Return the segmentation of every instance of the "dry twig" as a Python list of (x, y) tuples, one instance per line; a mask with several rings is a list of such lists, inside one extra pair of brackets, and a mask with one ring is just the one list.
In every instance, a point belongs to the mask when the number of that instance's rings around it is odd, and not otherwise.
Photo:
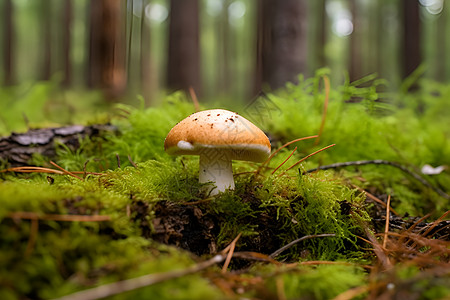
[(139, 277), (103, 285), (58, 298), (60, 300), (91, 300), (100, 299), (116, 295), (125, 292), (152, 285), (161, 282), (181, 277), (190, 274), (196, 273), (218, 263), (222, 262), (225, 258), (225, 256), (221, 254), (217, 254), (212, 258), (181, 270), (175, 270), (162, 273), (150, 274)]
[(228, 252), (225, 262), (222, 268), (222, 273), (226, 273), (228, 267), (234, 252), (235, 246), (237, 242), (241, 236), (242, 233), (239, 233), (236, 237), (230, 244), (230, 245), (225, 248), (222, 252), (223, 253)]
[(331, 237), (336, 235), (334, 234), (319, 234), (315, 235), (310, 235), (304, 236), (291, 242), (277, 250), (268, 256), (271, 258), (274, 258), (278, 256), (283, 252), (296, 244), (304, 240), (313, 238), (322, 237)]

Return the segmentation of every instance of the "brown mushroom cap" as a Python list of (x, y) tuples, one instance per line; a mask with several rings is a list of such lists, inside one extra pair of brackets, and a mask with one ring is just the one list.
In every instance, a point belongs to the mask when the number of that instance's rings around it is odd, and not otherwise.
[(198, 155), (205, 154), (214, 149), (221, 149), (223, 154), (233, 160), (243, 160), (261, 162), (265, 160), (270, 155), (271, 147), (269, 140), (262, 130), (243, 117), (231, 111), (220, 109), (214, 109), (195, 113), (187, 117), (172, 128), (165, 140), (164, 147), (166, 152), (171, 155)]

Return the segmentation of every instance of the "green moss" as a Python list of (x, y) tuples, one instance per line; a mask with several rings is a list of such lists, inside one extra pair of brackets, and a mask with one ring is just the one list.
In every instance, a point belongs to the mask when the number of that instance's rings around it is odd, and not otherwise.
[(316, 267), (301, 267), (296, 270), (295, 273), (288, 272), (282, 275), (282, 279), (284, 283), (285, 294), (287, 299), (298, 299), (299, 295), (303, 299), (332, 299), (347, 290), (362, 285), (367, 279), (367, 274), (360, 268), (356, 266), (338, 265), (319, 265)]
[[(417, 93), (393, 95), (378, 93), (379, 82), (369, 77), (364, 86), (359, 86), (361, 83), (347, 83), (329, 92), (329, 102), (324, 129), (318, 145), (314, 145), (314, 140), (301, 142), (296, 155), (306, 155), (321, 147), (336, 143), (336, 146), (320, 154), (320, 160), (313, 158), (309, 160), (308, 167), (339, 162), (380, 159), (397, 162), (417, 172), (425, 164), (436, 166), (450, 164), (450, 120), (444, 116), (450, 115), (448, 101), (449, 89), (447, 85), (422, 81), (423, 89)], [(287, 89), (275, 95), (269, 94), (263, 102), (269, 102), (278, 110), (263, 120), (265, 128), (284, 143), (300, 137), (318, 134), (323, 116), (323, 109), (325, 98), (323, 89), (319, 89), (320, 77), (301, 81), (299, 85), (288, 85)], [(391, 192), (397, 195), (392, 200), (403, 203), (400, 212), (416, 215), (420, 215), (435, 211), (435, 217), (446, 210), (442, 206), (443, 199), (405, 174), (397, 172), (390, 167), (381, 167), (377, 165), (370, 166), (346, 168), (359, 175), (362, 171), (364, 181), (357, 184), (376, 184), (378, 180), (383, 184), (378, 186), (379, 194)], [(449, 180), (449, 173), (444, 173), (427, 179), (437, 186), (445, 187)], [(428, 205), (417, 206), (417, 196), (422, 198), (421, 202)], [(397, 185), (403, 185), (403, 191), (396, 192)], [(372, 177), (366, 177), (367, 173), (372, 173)], [(440, 182), (446, 182), (443, 186)]]
[[(349, 186), (349, 181), (378, 195), (392, 194), (391, 206), (399, 212), (420, 216), (430, 212), (440, 216), (448, 208), (448, 201), (400, 171), (389, 166), (371, 165), (347, 168), (343, 170), (306, 173), (307, 169), (323, 164), (364, 159), (382, 159), (400, 162), (417, 172), (423, 164), (450, 165), (450, 151), (447, 101), (450, 89), (440, 84), (428, 84), (418, 93), (398, 96), (381, 94), (377, 91), (384, 82), (368, 78), (365, 82), (347, 83), (330, 91), (330, 101), (324, 129), (317, 146), (315, 140), (301, 141), (281, 151), (263, 168), (260, 163), (234, 162), (236, 189), (206, 200), (198, 180), (198, 157), (170, 157), (164, 153), (163, 141), (171, 127), (195, 110), (180, 92), (170, 96), (159, 106), (146, 109), (119, 105), (117, 115), (111, 119), (120, 134), (110, 134), (100, 139), (82, 140), (80, 149), (73, 151), (62, 145), (58, 146), (56, 162), (71, 171), (101, 172), (101, 175), (87, 175), (81, 180), (65, 175), (0, 173), (0, 299), (34, 298), (53, 298), (102, 284), (147, 274), (185, 268), (195, 263), (192, 255), (176, 247), (155, 243), (158, 223), (169, 236), (157, 240), (182, 246), (202, 255), (222, 249), (240, 234), (235, 251), (251, 251), (268, 255), (300, 237), (328, 233), (336, 236), (306, 239), (286, 250), (276, 259), (291, 262), (301, 262), (309, 259), (352, 262), (357, 265), (341, 265), (299, 266), (288, 271), (272, 265), (255, 265), (245, 270), (245, 276), (256, 279), (276, 295), (278, 280), (282, 280), (287, 298), (329, 299), (353, 287), (367, 285), (368, 277), (357, 264), (369, 264), (375, 261), (373, 254), (357, 237), (366, 235), (361, 224), (371, 225), (364, 195)], [(290, 85), (279, 93), (266, 95), (265, 101), (270, 102), (271, 114), (257, 115), (258, 111), (250, 106), (242, 113), (250, 118), (261, 121), (259, 125), (272, 137), (275, 148), (290, 140), (318, 133), (322, 118), (324, 94), (321, 88), (321, 76), (327, 73), (322, 69), (315, 78), (301, 81), (299, 85)], [(120, 295), (114, 298), (205, 299), (227, 299), (227, 295), (208, 280), (220, 276), (216, 269), (209, 272), (199, 273)], [(102, 222), (61, 221), (39, 220), (37, 232), (34, 223), (13, 214), (20, 212), (32, 212), (41, 217), (54, 214), (75, 215), (107, 215), (111, 220)], [(423, 287), (433, 279), (418, 280), (418, 287), (426, 298), (440, 297), (448, 291), (440, 281), (433, 281), (430, 289)], [(307, 154), (332, 143), (337, 145), (312, 157), (284, 174), (287, 168)], [(445, 190), (450, 184), (450, 175), (446, 172), (426, 179)], [(249, 267), (249, 263), (233, 259), (230, 268), (240, 269)], [(299, 148), (279, 170), (271, 174), (293, 151), (295, 145)], [(46, 157), (36, 157), (33, 162), (48, 166)], [(196, 234), (205, 234), (201, 243), (197, 243)], [(414, 274), (409, 274), (404, 282), (416, 278)], [(258, 296), (258, 291), (248, 291), (249, 296)]]

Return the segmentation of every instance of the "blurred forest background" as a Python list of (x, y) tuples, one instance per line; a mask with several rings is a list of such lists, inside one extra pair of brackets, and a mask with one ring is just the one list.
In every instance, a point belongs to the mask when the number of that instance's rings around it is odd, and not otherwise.
[[(1, 23), (0, 42), (0, 82), (3, 101), (9, 97), (10, 102), (43, 81), (51, 84), (54, 91), (101, 91), (104, 98), (110, 101), (125, 101), (142, 94), (146, 105), (151, 105), (163, 95), (174, 90), (192, 88), (201, 100), (232, 99), (236, 101), (249, 101), (262, 90), (279, 88), (289, 81), (295, 82), (300, 74), (305, 77), (312, 77), (318, 68), (329, 67), (332, 84), (337, 85), (347, 80), (354, 81), (372, 73), (387, 80), (387, 90), (396, 90), (415, 69), (420, 76), (447, 83), (450, 78), (450, 5), (442, 0), (250, 0), (2, 0), (0, 6)], [(21, 93), (10, 93), (14, 88)]]

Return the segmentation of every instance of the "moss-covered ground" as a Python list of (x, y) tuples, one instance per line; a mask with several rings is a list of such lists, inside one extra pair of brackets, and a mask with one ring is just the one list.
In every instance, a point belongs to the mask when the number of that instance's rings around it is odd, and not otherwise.
[[(408, 86), (398, 93), (382, 93), (384, 82), (372, 78), (331, 88), (323, 69), (315, 78), (303, 80), (276, 93), (265, 94), (246, 105), (206, 104), (202, 108), (220, 107), (239, 112), (264, 130), (271, 139), (274, 155), (265, 163), (234, 162), (236, 189), (211, 197), (204, 194), (198, 180), (198, 157), (170, 157), (163, 151), (164, 138), (173, 125), (195, 111), (195, 104), (181, 93), (172, 94), (159, 105), (151, 108), (135, 108), (119, 104), (111, 122), (119, 131), (99, 138), (84, 139), (77, 151), (58, 144), (56, 158), (34, 157), (29, 165), (44, 167), (38, 172), (24, 173), (21, 168), (9, 170), (5, 161), (0, 181), (0, 299), (91, 299), (86, 295), (76, 293), (102, 286), (111, 293), (107, 297), (113, 299), (372, 299), (387, 297), (393, 299), (443, 299), (450, 296), (449, 230), (450, 154), (450, 86), (432, 82), (419, 81), (420, 89), (408, 92)], [(444, 168), (433, 175), (421, 173), (425, 164)], [(327, 170), (311, 171), (316, 167), (344, 162), (349, 164)], [(334, 145), (297, 164), (303, 158), (330, 145)], [(317, 135), (311, 138), (284, 145), (294, 139)], [(132, 288), (139, 279), (143, 282), (139, 288)], [(364, 160), (365, 164), (347, 163)], [(380, 160), (394, 164), (378, 164)]]

